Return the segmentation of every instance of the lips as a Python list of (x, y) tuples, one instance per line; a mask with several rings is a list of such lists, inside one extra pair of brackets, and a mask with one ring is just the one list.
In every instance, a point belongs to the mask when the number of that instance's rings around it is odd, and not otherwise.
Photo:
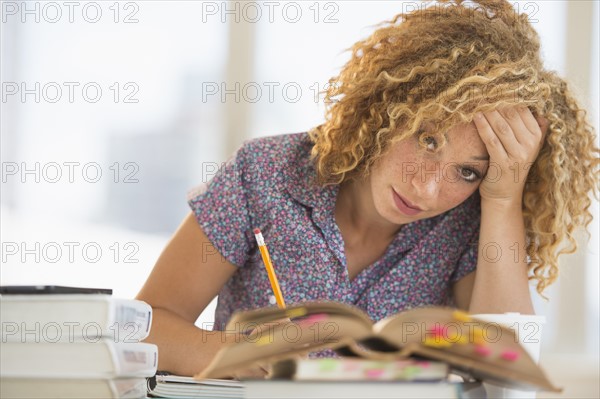
[(409, 216), (413, 216), (417, 214), (422, 212), (422, 209), (400, 196), (394, 189), (393, 191), (394, 201), (398, 209), (404, 214)]

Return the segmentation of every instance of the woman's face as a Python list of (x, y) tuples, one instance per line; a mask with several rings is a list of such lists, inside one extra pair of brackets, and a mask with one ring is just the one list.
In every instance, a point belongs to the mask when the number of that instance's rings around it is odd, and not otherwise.
[(377, 213), (391, 223), (399, 225), (438, 215), (455, 207), (467, 199), (479, 186), (487, 170), (489, 157), (485, 146), (478, 133), (474, 123), (457, 125), (446, 133), (447, 144), (436, 153), (432, 152), (437, 143), (433, 139), (429, 139), (427, 149), (420, 148), (417, 137), (413, 137), (393, 144), (390, 150), (372, 166), (370, 177), (371, 193)]

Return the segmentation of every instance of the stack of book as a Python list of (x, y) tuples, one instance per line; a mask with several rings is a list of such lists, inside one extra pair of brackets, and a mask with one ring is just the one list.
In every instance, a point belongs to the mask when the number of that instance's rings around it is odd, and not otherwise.
[(0, 287), (1, 342), (0, 347), (0, 398), (144, 398), (146, 394), (146, 378), (155, 375), (158, 358), (158, 351), (156, 345), (139, 342), (149, 335), (152, 317), (152, 308), (147, 304), (138, 300), (114, 298), (110, 290), (51, 286), (31, 287), (12, 287)]

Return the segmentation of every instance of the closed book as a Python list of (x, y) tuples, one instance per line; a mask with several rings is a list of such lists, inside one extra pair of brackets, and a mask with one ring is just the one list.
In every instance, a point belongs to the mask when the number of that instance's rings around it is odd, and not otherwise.
[(2, 377), (0, 380), (0, 397), (5, 398), (13, 398), (17, 399), (24, 398), (50, 398), (76, 399), (108, 398), (113, 399), (121, 398), (125, 399), (144, 398), (146, 395), (146, 378), (101, 379), (33, 378), (10, 378)]
[(244, 399), (285, 398), (293, 399), (320, 398), (334, 399), (339, 398), (349, 399), (354, 398), (375, 398), (379, 399), (390, 398), (426, 398), (430, 399), (445, 398), (462, 398), (462, 389), (460, 383), (438, 382), (402, 382), (380, 381), (301, 381), (279, 380), (246, 380), (244, 384)]
[(219, 379), (196, 380), (190, 377), (180, 376), (169, 374), (164, 372), (160, 372), (155, 376), (148, 379), (148, 394), (154, 397), (190, 399), (214, 399), (218, 398), (241, 399), (244, 397), (243, 383), (237, 380)]
[(102, 338), (96, 342), (90, 342), (80, 341), (71, 343), (67, 342), (45, 343), (18, 343), (12, 342), (0, 343), (0, 376), (5, 377), (81, 378), (149, 377), (155, 375), (158, 357), (158, 349), (156, 345), (145, 343), (118, 343), (106, 338)]
[(416, 359), (390, 360), (375, 360), (352, 357), (340, 357), (336, 358), (318, 358), (312, 359), (308, 358), (290, 359), (273, 364), (271, 372), (271, 378), (318, 381), (368, 381), (373, 380), (380, 381), (440, 381), (446, 379), (449, 374), (449, 367), (446, 363), (434, 361)]
[(95, 340), (100, 337), (108, 337), (115, 341), (124, 342), (139, 342), (148, 336), (151, 327), (152, 309), (146, 302), (130, 299), (122, 299), (103, 294), (34, 294), (30, 295), (0, 295), (0, 312), (2, 316), (2, 342), (71, 342), (79, 340)]

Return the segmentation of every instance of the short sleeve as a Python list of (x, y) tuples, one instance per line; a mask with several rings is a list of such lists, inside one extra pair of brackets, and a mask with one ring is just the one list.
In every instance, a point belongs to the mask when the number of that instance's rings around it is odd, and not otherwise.
[(476, 270), (478, 253), (478, 242), (477, 237), (478, 233), (477, 231), (477, 235), (472, 238), (467, 245), (466, 249), (461, 256), (458, 262), (455, 270), (452, 274), (449, 281), (453, 284), (468, 274)]
[(200, 186), (188, 194), (188, 203), (195, 214), (197, 221), (209, 240), (215, 247), (228, 261), (237, 266), (242, 266), (246, 263), (250, 247), (247, 232), (251, 230), (247, 197), (248, 193), (245, 187), (245, 172), (249, 165), (244, 146), (236, 152), (236, 153), (227, 163), (220, 168), (211, 181)]

